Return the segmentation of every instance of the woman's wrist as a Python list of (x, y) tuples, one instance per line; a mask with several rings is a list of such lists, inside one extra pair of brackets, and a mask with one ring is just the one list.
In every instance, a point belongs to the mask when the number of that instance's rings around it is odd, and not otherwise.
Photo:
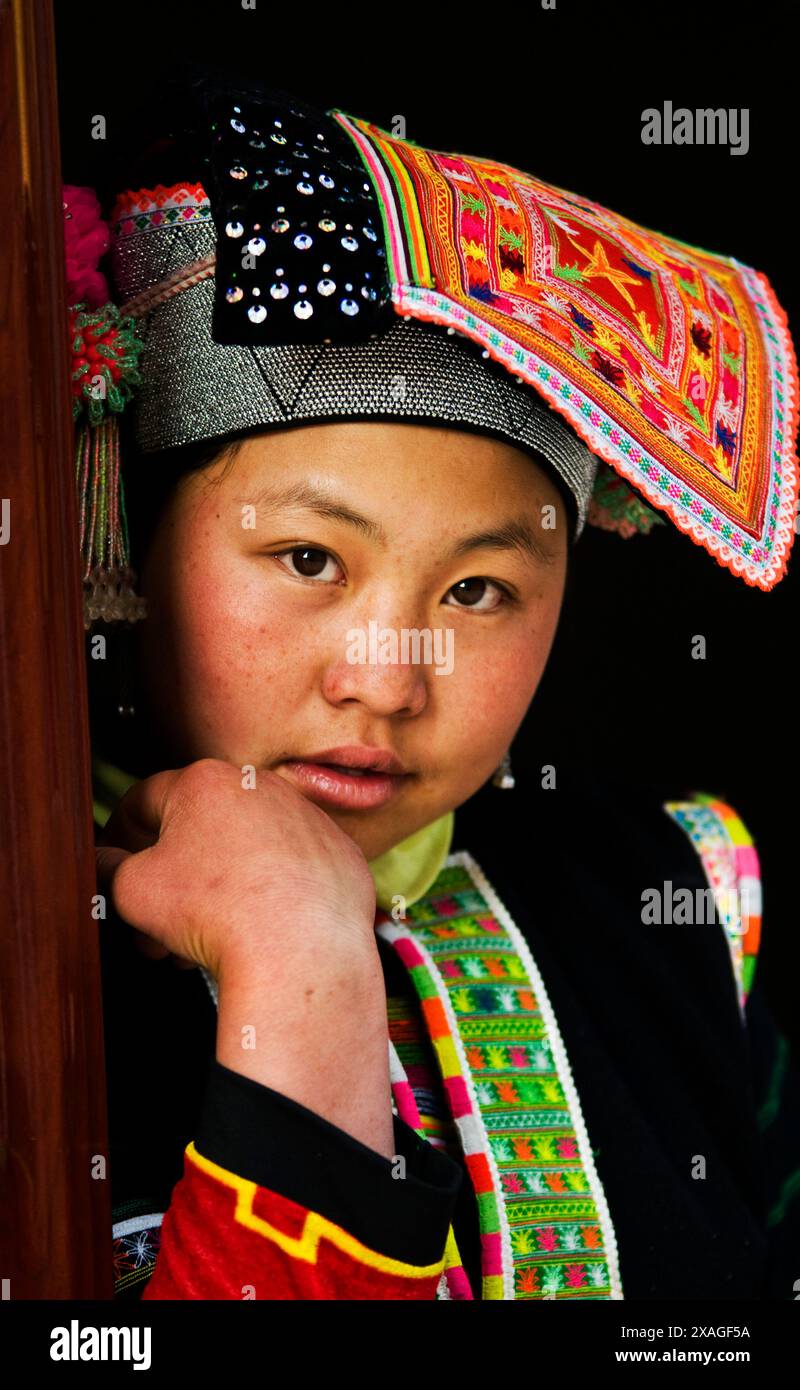
[(393, 1156), (393, 1139), (388, 1062), (388, 1027), (383, 973), (373, 937), (370, 949), (326, 949), (317, 937), (304, 948), (228, 961), (220, 976), (216, 1057), (221, 1064), (295, 1100), (389, 1158)]

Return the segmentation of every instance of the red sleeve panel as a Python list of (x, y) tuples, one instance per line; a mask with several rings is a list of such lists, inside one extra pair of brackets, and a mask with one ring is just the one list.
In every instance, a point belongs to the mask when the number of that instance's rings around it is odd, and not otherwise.
[(160, 1249), (155, 1269), (141, 1296), (145, 1299), (434, 1299), (443, 1268), (446, 1239), (461, 1180), (460, 1168), (395, 1116), (396, 1153), (404, 1163), (395, 1164), (292, 1100), (214, 1062), (198, 1137), (185, 1150), (184, 1175), (175, 1187), (162, 1225)]

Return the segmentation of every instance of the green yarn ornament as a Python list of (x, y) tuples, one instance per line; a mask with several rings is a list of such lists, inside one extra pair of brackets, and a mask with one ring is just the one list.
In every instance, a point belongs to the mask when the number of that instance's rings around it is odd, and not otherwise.
[(76, 421), (82, 414), (90, 425), (96, 425), (110, 413), (120, 413), (141, 381), (137, 360), (145, 344), (137, 335), (135, 321), (129, 317), (123, 318), (115, 305), (109, 303), (94, 310), (87, 310), (82, 303), (70, 308), (70, 330), (71, 334), (73, 417)]
[(587, 521), (602, 529), (613, 531), (625, 537), (637, 534), (648, 534), (654, 526), (666, 524), (664, 518), (639, 498), (621, 477), (609, 466), (600, 461), (593, 491)]

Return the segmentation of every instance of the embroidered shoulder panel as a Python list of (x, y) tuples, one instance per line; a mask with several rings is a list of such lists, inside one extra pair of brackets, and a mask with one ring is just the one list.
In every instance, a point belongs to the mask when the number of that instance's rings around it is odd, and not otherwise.
[(615, 1233), (586, 1129), (567, 1054), (543, 980), (527, 942), (475, 861), (465, 851), (451, 856), (428, 893), (409, 908), (402, 922), (378, 913), (376, 930), (394, 947), (415, 985), (477, 1199), (483, 1256), (482, 1296), (486, 1299), (622, 1299)]

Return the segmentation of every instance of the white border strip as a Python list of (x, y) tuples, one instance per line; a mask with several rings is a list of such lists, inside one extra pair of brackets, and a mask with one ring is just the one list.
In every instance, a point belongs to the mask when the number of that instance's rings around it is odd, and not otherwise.
[(164, 1213), (160, 1212), (133, 1217), (119, 1222), (112, 1226), (112, 1238), (116, 1239), (125, 1237), (146, 1229), (153, 1229), (162, 1225)]

